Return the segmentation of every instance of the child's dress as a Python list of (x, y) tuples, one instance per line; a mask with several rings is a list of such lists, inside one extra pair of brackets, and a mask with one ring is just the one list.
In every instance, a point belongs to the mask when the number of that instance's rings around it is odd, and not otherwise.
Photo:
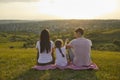
[(66, 48), (64, 47), (61, 48), (62, 53), (63, 51), (64, 57), (62, 56), (58, 48), (56, 48), (55, 52), (56, 50), (56, 57), (55, 64), (58, 66), (66, 66), (67, 64), (66, 52)]

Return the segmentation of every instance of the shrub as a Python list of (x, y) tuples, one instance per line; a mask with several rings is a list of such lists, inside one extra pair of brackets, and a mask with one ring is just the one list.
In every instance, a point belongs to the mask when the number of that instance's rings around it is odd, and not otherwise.
[(113, 43), (118, 46), (120, 47), (120, 40), (114, 40)]

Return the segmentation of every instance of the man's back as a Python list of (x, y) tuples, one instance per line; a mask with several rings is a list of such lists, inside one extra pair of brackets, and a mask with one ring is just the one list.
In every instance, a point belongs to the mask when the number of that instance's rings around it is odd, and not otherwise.
[(77, 66), (86, 66), (90, 64), (91, 62), (90, 55), (91, 49), (91, 45), (92, 45), (91, 41), (85, 38), (79, 38), (75, 39), (71, 41), (71, 45), (73, 48), (74, 52), (74, 56), (73, 63)]

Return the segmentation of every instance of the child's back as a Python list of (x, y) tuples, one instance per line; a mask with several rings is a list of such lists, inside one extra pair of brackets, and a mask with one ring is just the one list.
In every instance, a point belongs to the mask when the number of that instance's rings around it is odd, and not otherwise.
[(60, 51), (59, 48), (56, 48), (55, 53), (56, 51), (56, 59), (55, 64), (59, 66), (66, 66), (67, 64), (66, 52), (66, 48), (64, 47), (62, 47), (60, 48), (64, 56), (62, 56)]

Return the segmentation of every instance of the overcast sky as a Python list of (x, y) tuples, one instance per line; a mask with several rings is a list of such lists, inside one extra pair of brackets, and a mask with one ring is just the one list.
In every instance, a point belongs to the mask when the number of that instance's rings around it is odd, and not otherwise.
[(0, 19), (35, 19), (39, 20), (54, 19), (120, 19), (120, 0), (0, 0)]

